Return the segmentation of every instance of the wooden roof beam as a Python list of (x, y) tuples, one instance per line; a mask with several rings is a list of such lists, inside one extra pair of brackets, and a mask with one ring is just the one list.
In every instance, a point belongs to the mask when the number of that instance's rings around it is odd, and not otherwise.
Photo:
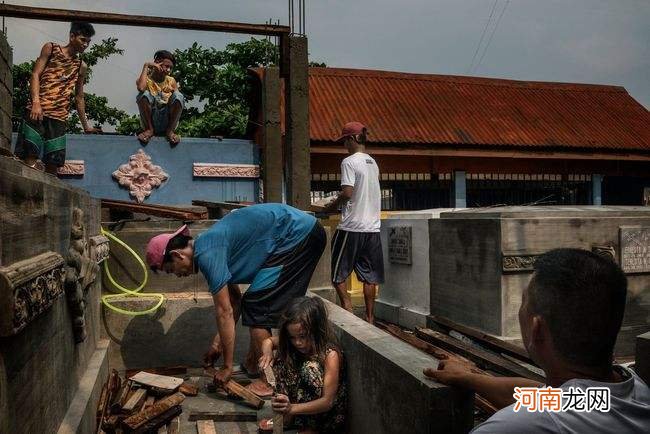
[(76, 21), (86, 21), (96, 24), (105, 24), (129, 26), (169, 28), (188, 30), (194, 30), (272, 36), (279, 36), (288, 35), (290, 31), (288, 26), (243, 23), (187, 19), (168, 17), (142, 16), (99, 12), (33, 7), (8, 4), (0, 4), (0, 16), (28, 19), (71, 22)]

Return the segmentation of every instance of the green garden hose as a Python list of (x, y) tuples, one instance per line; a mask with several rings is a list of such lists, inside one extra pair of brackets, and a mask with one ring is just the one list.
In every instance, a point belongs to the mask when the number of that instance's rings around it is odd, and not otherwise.
[[(142, 259), (130, 246), (108, 231), (101, 227), (101, 234), (107, 237), (120, 245), (130, 252), (142, 267), (144, 277), (140, 285), (134, 289), (129, 289), (122, 286), (115, 281), (108, 267), (108, 259), (104, 260), (104, 270), (108, 279), (114, 287), (121, 291), (123, 294), (117, 294), (103, 295), (101, 298), (102, 303), (108, 308), (114, 311), (122, 314), (135, 316), (148, 314), (156, 311), (161, 306), (164, 301), (164, 295), (161, 293), (148, 293), (144, 294), (139, 292), (146, 286), (148, 279), (148, 272), (147, 267)], [(113, 305), (110, 300), (119, 297), (123, 299), (125, 293), (127, 297), (146, 298), (158, 298), (157, 303), (152, 307), (142, 311), (134, 311), (123, 309)]]

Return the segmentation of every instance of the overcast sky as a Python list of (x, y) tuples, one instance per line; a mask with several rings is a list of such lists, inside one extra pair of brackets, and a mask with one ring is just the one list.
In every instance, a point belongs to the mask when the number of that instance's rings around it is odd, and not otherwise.
[[(307, 29), (311, 60), (325, 62), (328, 66), (390, 70), (406, 72), (468, 75), (528, 80), (609, 84), (624, 86), (630, 94), (646, 107), (650, 109), (650, 0), (511, 0), (454, 0), (307, 0)], [(110, 103), (130, 112), (136, 112), (134, 83), (143, 63), (157, 49), (186, 48), (195, 41), (205, 46), (223, 47), (229, 42), (246, 40), (247, 36), (205, 32), (96, 25), (96, 40), (116, 36), (125, 53), (97, 66), (89, 90), (108, 97)], [(288, 24), (287, 0), (14, 0), (7, 3), (47, 7), (214, 20), (262, 23), (270, 18)], [(68, 24), (7, 18), (8, 40), (14, 47), (14, 63), (36, 58), (43, 43), (53, 40), (67, 41)]]

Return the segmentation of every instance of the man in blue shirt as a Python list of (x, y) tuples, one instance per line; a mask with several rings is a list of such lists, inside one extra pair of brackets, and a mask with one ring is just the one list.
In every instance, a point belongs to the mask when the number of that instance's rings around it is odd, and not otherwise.
[[(204, 360), (210, 366), (223, 351), (224, 364), (215, 375), (215, 382), (222, 385), (230, 379), (233, 369), (233, 359), (235, 336), (235, 324), (241, 314), (242, 324), (250, 328), (251, 349), (243, 366), (249, 373), (255, 374), (263, 340), (271, 336), (271, 328), (275, 327), (284, 308), (291, 299), (304, 295), (315, 268), (325, 248), (326, 236), (324, 229), (314, 217), (299, 210), (283, 204), (259, 204), (240, 209), (229, 214), (194, 240), (189, 236), (189, 229), (185, 225), (172, 234), (162, 234), (152, 238), (147, 245), (146, 260), (153, 270), (160, 270), (180, 276), (186, 276), (200, 271), (206, 279), (214, 300), (218, 332)], [(242, 297), (237, 284), (251, 284)]]

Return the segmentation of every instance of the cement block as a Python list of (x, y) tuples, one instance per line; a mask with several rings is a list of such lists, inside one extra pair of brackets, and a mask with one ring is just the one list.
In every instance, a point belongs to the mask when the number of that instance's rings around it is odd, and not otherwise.
[[(382, 220), (381, 231), (381, 237), (385, 269), (385, 282), (381, 286), (376, 303), (377, 317), (388, 320), (393, 319), (400, 325), (411, 328), (417, 325), (424, 325), (430, 310), (430, 296), (431, 292), (430, 275), (430, 262), (429, 251), (430, 247), (429, 224), (428, 219), (433, 215), (430, 211), (414, 214), (408, 213), (392, 215), (387, 219)], [(411, 227), (412, 259), (412, 264), (391, 263), (389, 253), (389, 233), (397, 227)]]
[[(518, 314), (522, 291), (528, 284), (532, 275), (532, 264), (538, 255), (555, 248), (569, 247), (590, 250), (607, 248), (614, 250), (614, 260), (621, 262), (620, 228), (627, 226), (650, 226), (650, 210), (646, 207), (611, 206), (551, 206), (547, 207), (508, 207), (465, 210), (440, 214), (441, 218), (431, 223), (431, 239), (438, 238), (441, 249), (435, 249), (431, 242), (431, 314), (446, 317), (456, 322), (507, 338), (520, 338)], [(650, 273), (627, 273), (628, 294), (625, 314), (615, 349), (616, 356), (633, 355), (635, 336), (650, 330)]]
[(638, 375), (648, 384), (650, 384), (650, 331), (636, 337), (636, 348), (635, 369)]
[(464, 433), (469, 431), (473, 424), (473, 401), (471, 393), (448, 387), (426, 379), (422, 372), (424, 367), (437, 367), (437, 360), (362, 320), (334, 304), (326, 301), (331, 321), (343, 349), (350, 393), (348, 403), (349, 433)]
[[(153, 314), (137, 316), (129, 316), (115, 312), (104, 307), (103, 312), (106, 335), (112, 340), (109, 350), (109, 367), (119, 370), (163, 366), (185, 365), (193, 367), (201, 367), (203, 355), (208, 348), (217, 330), (212, 296), (206, 292), (199, 292), (195, 300), (194, 293), (166, 293), (166, 300), (159, 310)], [(242, 362), (248, 350), (249, 340), (248, 328), (242, 326), (240, 321), (236, 327), (235, 364)], [(141, 311), (152, 305), (151, 299), (147, 300), (123, 297), (114, 299), (115, 306), (128, 310)]]

